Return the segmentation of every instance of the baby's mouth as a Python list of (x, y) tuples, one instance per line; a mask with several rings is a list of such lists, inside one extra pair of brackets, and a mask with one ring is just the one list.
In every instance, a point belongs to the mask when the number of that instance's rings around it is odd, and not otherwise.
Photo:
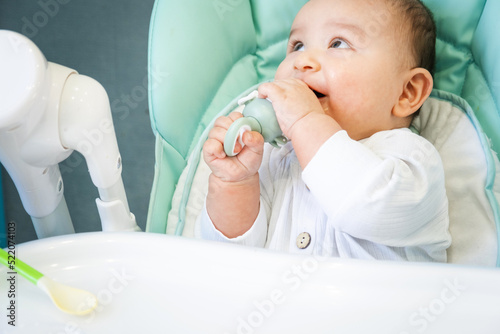
[(312, 91), (316, 96), (318, 100), (322, 106), (325, 113), (327, 112), (329, 108), (327, 100), (321, 98), (327, 97), (326, 96), (326, 95), (322, 93), (317, 91), (314, 89), (310, 88)]
[(319, 99), (323, 97), (325, 97), (325, 95), (315, 90), (312, 90), (317, 97)]

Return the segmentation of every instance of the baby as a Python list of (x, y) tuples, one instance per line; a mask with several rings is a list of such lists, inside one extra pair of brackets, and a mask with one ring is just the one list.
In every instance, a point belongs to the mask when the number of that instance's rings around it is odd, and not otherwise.
[(311, 0), (298, 12), (291, 29), (286, 57), (279, 66), (274, 81), (258, 86), (259, 96), (271, 100), (281, 129), (290, 142), (279, 149), (264, 144), (262, 136), (256, 132), (244, 132), (242, 140), (245, 145), (238, 156), (227, 157), (222, 147), (227, 128), (242, 114), (234, 113), (217, 119), (203, 148), (203, 156), (211, 171), (206, 205), (198, 220), (203, 238), (301, 253), (354, 258), (446, 262), (446, 250), (451, 242), (443, 167), (438, 153), (430, 143), (409, 129), (413, 117), (431, 93), (435, 48), (435, 25), (428, 9), (419, 0)]

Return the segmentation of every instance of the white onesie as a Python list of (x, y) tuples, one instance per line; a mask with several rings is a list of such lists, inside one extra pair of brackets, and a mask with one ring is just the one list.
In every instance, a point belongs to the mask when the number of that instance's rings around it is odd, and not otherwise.
[(198, 220), (202, 238), (230, 242), (298, 253), (366, 259), (375, 259), (446, 262), (446, 249), (452, 244), (449, 232), (448, 201), (446, 195), (442, 162), (436, 149), (425, 139), (406, 128), (379, 132), (364, 140), (354, 142), (345, 131), (336, 132), (320, 149), (303, 172), (290, 142), (279, 150), (266, 144), (263, 161), (259, 171), (261, 189), (260, 212), (252, 228), (243, 235), (232, 239), (227, 238), (213, 226), (205, 207)]

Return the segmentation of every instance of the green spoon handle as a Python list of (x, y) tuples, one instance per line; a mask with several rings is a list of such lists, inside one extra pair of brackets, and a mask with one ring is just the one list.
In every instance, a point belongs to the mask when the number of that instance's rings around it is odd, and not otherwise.
[(9, 269), (17, 272), (31, 282), (36, 285), (38, 280), (45, 275), (35, 269), (25, 263), (19, 259), (15, 257), (15, 255), (10, 254), (4, 250), (5, 249), (0, 248), (0, 263), (4, 265)]

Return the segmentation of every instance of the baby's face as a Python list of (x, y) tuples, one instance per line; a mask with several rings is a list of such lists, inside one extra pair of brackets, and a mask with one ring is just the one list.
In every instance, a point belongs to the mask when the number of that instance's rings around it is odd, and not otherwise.
[(400, 27), (393, 19), (390, 9), (381, 0), (311, 0), (299, 12), (292, 26), (286, 58), (279, 66), (275, 79), (294, 77), (303, 80), (316, 94), (325, 112), (331, 116), (347, 131), (351, 138), (358, 140), (369, 136), (378, 131), (394, 128), (395, 120), (391, 112), (393, 107), (397, 102), (402, 91), (409, 68), (405, 68), (402, 58), (408, 53), (408, 45), (401, 46)]

